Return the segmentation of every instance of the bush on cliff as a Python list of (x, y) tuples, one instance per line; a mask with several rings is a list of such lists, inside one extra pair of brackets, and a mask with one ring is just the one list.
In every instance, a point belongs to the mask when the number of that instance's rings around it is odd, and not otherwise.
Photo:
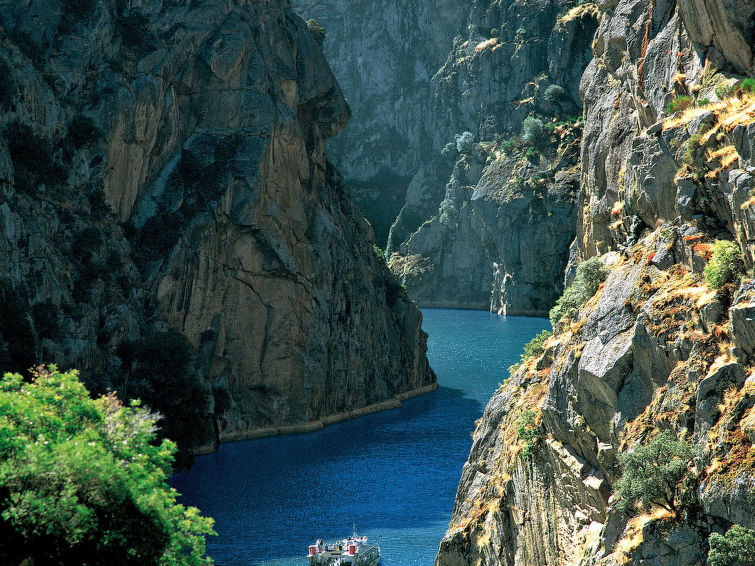
[(544, 126), (542, 121), (534, 117), (528, 117), (523, 121), (521, 137), (522, 141), (528, 145), (537, 146), (542, 139), (544, 134)]
[(705, 268), (704, 272), (707, 283), (713, 289), (717, 289), (728, 283), (735, 282), (743, 270), (743, 264), (740, 250), (737, 244), (730, 241), (716, 240), (712, 254)]
[(524, 346), (523, 351), (520, 357), (520, 362), (509, 367), (509, 369), (513, 374), (521, 365), (526, 363), (543, 353), (546, 340), (551, 337), (553, 333), (547, 330), (543, 330), (534, 337)]
[(727, 566), (750, 565), (755, 564), (755, 532), (740, 525), (734, 525), (723, 535), (716, 533), (711, 534), (709, 539), (710, 551), (708, 557), (708, 566)]
[(204, 535), (212, 533), (212, 520), (200, 516), (197, 509), (176, 504), (177, 493), (166, 484), (176, 446), (168, 440), (155, 442), (156, 415), (148, 413), (136, 401), (125, 407), (113, 394), (92, 400), (74, 371), (63, 373), (51, 366), (37, 369), (28, 383), (18, 374), (6, 374), (0, 381), (0, 555), (1, 564), (156, 564), (174, 566), (212, 564), (205, 556)]
[(314, 19), (310, 19), (306, 21), (306, 25), (309, 31), (320, 44), (324, 43), (326, 32), (325, 28), (321, 25)]
[(578, 267), (575, 280), (563, 293), (549, 313), (551, 323), (555, 325), (561, 319), (572, 314), (596, 293), (600, 285), (608, 277), (608, 270), (597, 256), (582, 262)]
[(670, 431), (665, 431), (648, 444), (619, 455), (619, 463), (622, 469), (622, 475), (615, 485), (616, 494), (620, 497), (619, 507), (626, 510), (634, 509), (640, 503), (648, 510), (655, 503), (671, 512), (676, 513), (679, 494), (678, 485), (687, 472), (693, 453), (689, 444), (676, 438)]

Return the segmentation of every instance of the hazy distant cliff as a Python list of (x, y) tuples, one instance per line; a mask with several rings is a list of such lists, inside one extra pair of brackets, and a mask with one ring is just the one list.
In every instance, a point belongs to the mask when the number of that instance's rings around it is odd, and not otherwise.
[[(584, 112), (578, 216), (571, 266), (599, 255), (609, 272), (593, 298), (561, 319), (542, 349), (520, 366), (493, 397), (475, 431), (473, 445), (459, 485), (452, 521), (435, 561), (437, 566), (563, 564), (601, 565), (634, 564), (689, 565), (706, 563), (712, 533), (725, 533), (735, 522), (753, 530), (755, 470), (753, 463), (753, 282), (748, 278), (753, 264), (755, 86), (753, 65), (752, 20), (755, 8), (751, 3), (625, 0), (598, 3), (600, 25), (593, 43), (594, 56), (581, 79)], [(617, 482), (627, 471), (618, 457), (658, 437), (663, 430), (689, 444), (692, 451), (682, 478), (668, 489), (680, 495), (674, 512), (653, 505), (621, 511), (616, 498)], [(741, 263), (746, 277), (715, 287), (717, 249), (735, 249), (726, 269)]]
[(4, 369), (23, 369), (38, 361), (81, 368), (92, 389), (116, 388), (127, 396), (140, 396), (167, 415), (167, 431), (189, 446), (212, 446), (217, 439), (240, 438), (259, 428), (306, 423), (325, 416), (392, 399), (397, 395), (435, 382), (425, 357), (426, 336), (420, 329), (421, 315), (372, 248), (373, 233), (352, 202), (350, 191), (326, 158), (323, 140), (340, 132), (351, 114), (317, 42), (286, 1), (168, 2), (67, 2), (7, 3), (0, 13), (0, 109), (4, 134), (0, 138), (0, 177), (3, 189), (0, 207), (3, 318), (0, 328)]

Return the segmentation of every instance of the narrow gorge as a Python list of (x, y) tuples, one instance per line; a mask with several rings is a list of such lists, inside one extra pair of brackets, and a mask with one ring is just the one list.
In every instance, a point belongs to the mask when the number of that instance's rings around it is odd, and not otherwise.
[[(240, 531), (217, 546), (228, 564), (301, 565), (305, 537), (330, 536), (359, 519), (383, 538), (383, 563), (446, 566), (732, 566), (752, 563), (755, 541), (755, 0), (224, 0), (6, 0), (0, 10), (0, 366), (11, 375), (0, 390), (0, 536), (10, 527), (6, 453), (17, 449), (4, 422), (14, 403), (1, 396), (50, 372), (42, 364), (81, 369), (80, 379), (108, 417), (124, 409), (117, 399), (140, 398), (163, 436), (178, 442), (183, 467), (200, 455), (195, 471), (172, 479), (201, 510), (217, 505), (218, 525)], [(224, 446), (220, 443), (296, 432), (312, 433)], [(0, 543), (0, 563), (13, 554)]]

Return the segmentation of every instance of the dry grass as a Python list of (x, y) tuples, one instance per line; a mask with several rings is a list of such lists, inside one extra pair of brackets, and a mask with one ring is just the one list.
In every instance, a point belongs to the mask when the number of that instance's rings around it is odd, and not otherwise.
[(637, 516), (630, 519), (612, 555), (615, 561), (620, 564), (626, 564), (631, 560), (632, 554), (644, 541), (643, 532), (645, 526), (649, 523), (655, 521), (665, 521), (673, 518), (672, 513), (665, 509), (661, 508), (657, 508), (650, 513), (645, 513)]

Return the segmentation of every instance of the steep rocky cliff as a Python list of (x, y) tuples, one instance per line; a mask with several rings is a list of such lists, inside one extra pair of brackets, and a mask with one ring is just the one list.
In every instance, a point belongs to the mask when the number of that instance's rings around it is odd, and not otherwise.
[(326, 143), (336, 166), (355, 189), (356, 200), (374, 227), (378, 246), (385, 247), (390, 227), (404, 204), (407, 187), (416, 171), (439, 156), (432, 142), (437, 122), (428, 118), (428, 103), (432, 98), (430, 80), (446, 58), (471, 2), (467, 0), (437, 0), (399, 3), (386, 0), (293, 0), (292, 5), (306, 19), (313, 18), (326, 29), (323, 49), (353, 112), (353, 117), (340, 135)]
[(191, 449), (209, 449), (219, 440), (240, 438), (285, 427), (309, 429), (358, 409), (396, 402), (397, 397), (435, 383), (425, 357), (426, 336), (420, 329), (421, 315), (372, 248), (373, 233), (352, 202), (349, 188), (326, 158), (323, 140), (340, 132), (351, 114), (318, 43), (286, 1), (146, 2), (52, 0), (5, 4), (0, 13), (0, 101), (3, 133), (0, 137), (2, 318), (0, 328), (4, 369), (24, 369), (40, 361), (81, 368), (91, 389), (115, 388), (125, 396), (139, 396), (166, 415), (166, 431)]
[[(541, 314), (550, 307), (562, 288), (559, 278), (553, 275), (565, 266), (574, 234), (577, 158), (573, 150), (558, 149), (558, 139), (547, 140), (522, 160), (530, 143), (518, 143), (524, 119), (534, 114), (554, 128), (580, 115), (579, 77), (590, 59), (590, 43), (597, 23), (594, 3), (576, 6), (569, 0), (429, 2), (425, 3), (345, 2), (338, 0), (297, 0), (294, 4), (306, 18), (315, 18), (325, 29), (324, 48), (352, 106), (354, 118), (343, 134), (329, 143), (337, 165), (357, 187), (358, 202), (377, 231), (379, 247), (386, 247), (391, 267), (420, 305), (471, 307), (526, 314)], [(544, 177), (560, 176), (550, 191), (502, 189), (520, 185), (530, 174), (519, 174), (528, 167)], [(481, 145), (473, 153), (444, 150), (466, 131)], [(538, 223), (549, 236), (520, 246), (514, 234), (527, 234)], [(537, 258), (546, 255), (551, 260), (541, 270)], [(449, 206), (460, 212), (448, 223)], [(388, 22), (380, 26), (365, 26), (363, 22)], [(558, 163), (539, 163), (555, 158)]]
[[(752, 279), (736, 279), (717, 285), (719, 249), (736, 249), (719, 242), (734, 241), (741, 250), (725, 263), (732, 270), (752, 268), (755, 102), (752, 62), (753, 3), (620, 0), (600, 3), (600, 24), (593, 46), (595, 56), (583, 76), (584, 132), (581, 149), (582, 177), (572, 265), (598, 255), (610, 271), (592, 299), (557, 322), (541, 353), (525, 361), (492, 398), (474, 433), (470, 457), (463, 470), (450, 528), (437, 553), (436, 565), (621, 564), (689, 565), (705, 563), (713, 533), (725, 533), (734, 522), (753, 530), (753, 386)], [(674, 508), (646, 505), (623, 510), (615, 490), (624, 472), (624, 455), (658, 437), (665, 430), (690, 445), (693, 454), (679, 483), (669, 486)]]
[[(458, 154), (451, 145), (444, 150), (452, 157), (460, 157), (443, 193), (429, 183), (413, 182), (407, 195), (407, 203), (392, 229), (388, 250), (403, 256), (418, 256), (438, 274), (430, 285), (424, 272), (419, 282), (412, 272), (395, 270), (405, 280), (411, 295), (421, 303), (466, 306), (516, 314), (541, 315), (548, 310), (562, 290), (560, 277), (569, 255), (569, 246), (573, 238), (579, 168), (576, 154), (580, 129), (570, 127), (580, 113), (579, 77), (590, 59), (590, 45), (596, 25), (597, 8), (591, 3), (575, 6), (573, 2), (540, 1), (536, 2), (475, 2), (468, 15), (464, 34), (458, 35), (446, 63), (433, 78), (432, 117), (442, 117), (435, 129), (434, 147), (439, 148), (466, 130), (479, 142), (476, 160)], [(523, 127), (526, 119), (534, 122), (545, 132), (528, 131)], [(398, 256), (391, 263), (400, 265), (406, 261)], [(456, 214), (444, 214), (451, 205)]]

